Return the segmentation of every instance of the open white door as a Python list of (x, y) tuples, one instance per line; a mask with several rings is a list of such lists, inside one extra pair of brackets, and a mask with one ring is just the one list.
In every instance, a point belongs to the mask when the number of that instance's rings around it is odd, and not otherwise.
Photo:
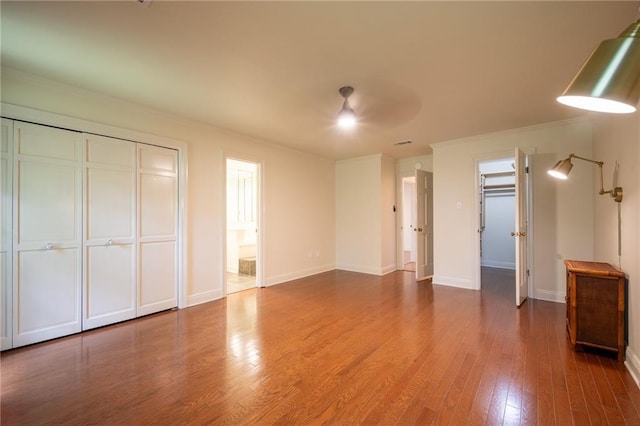
[(516, 186), (515, 197), (516, 201), (515, 206), (515, 231), (511, 233), (515, 240), (516, 276), (516, 305), (519, 306), (526, 300), (528, 293), (528, 276), (527, 253), (527, 221), (528, 205), (527, 182), (527, 167), (526, 156), (517, 146), (515, 149), (515, 166)]
[(433, 209), (432, 205), (433, 195), (433, 177), (432, 173), (417, 169), (415, 174), (416, 186), (416, 204), (417, 210), (415, 231), (417, 235), (416, 266), (416, 280), (423, 280), (433, 275)]

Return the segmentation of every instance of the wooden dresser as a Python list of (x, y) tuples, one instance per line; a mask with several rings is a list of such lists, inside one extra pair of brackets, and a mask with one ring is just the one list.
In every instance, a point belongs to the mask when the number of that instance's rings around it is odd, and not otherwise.
[(567, 277), (566, 282), (566, 319), (569, 342), (574, 350), (581, 345), (617, 352), (618, 360), (625, 360), (625, 274), (607, 263), (581, 261), (575, 260), (565, 260)]

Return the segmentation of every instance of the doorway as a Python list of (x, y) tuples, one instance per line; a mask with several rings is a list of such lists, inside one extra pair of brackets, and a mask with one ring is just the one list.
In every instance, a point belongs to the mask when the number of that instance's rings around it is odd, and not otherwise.
[(432, 278), (433, 274), (433, 173), (416, 168), (414, 176), (403, 177), (401, 183), (402, 209), (401, 207), (402, 219), (400, 228), (401, 236), (400, 240), (402, 269), (407, 271), (414, 272), (417, 282)]
[(515, 169), (513, 158), (495, 160), (483, 161), (479, 163), (481, 201), (480, 247), (480, 254), (481, 266), (509, 270), (515, 270), (515, 247), (510, 233), (515, 229)]
[(260, 168), (258, 163), (242, 160), (226, 158), (226, 294), (237, 292), (260, 286), (260, 269), (261, 261), (260, 257), (259, 230), (260, 222), (259, 218)]
[(531, 182), (529, 178), (529, 156), (525, 155), (520, 149), (516, 148), (513, 157), (508, 155), (480, 160), (476, 164), (478, 196), (476, 205), (478, 222), (477, 288), (484, 290), (495, 280), (486, 277), (499, 277), (502, 283), (510, 280), (511, 286), (504, 286), (516, 302), (516, 306), (520, 306), (528, 297), (529, 287), (529, 257), (531, 242), (529, 229)]
[(414, 225), (416, 222), (416, 196), (415, 198), (416, 189), (415, 176), (402, 178), (402, 223), (401, 227), (402, 237), (402, 260), (403, 270), (414, 272), (416, 271), (416, 253), (417, 255), (416, 239), (414, 235)]

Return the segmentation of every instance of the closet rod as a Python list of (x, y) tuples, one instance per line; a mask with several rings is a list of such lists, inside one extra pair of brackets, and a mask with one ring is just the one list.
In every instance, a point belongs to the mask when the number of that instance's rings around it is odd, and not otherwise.
[(515, 176), (515, 171), (512, 171), (508, 172), (498, 172), (486, 173), (482, 173), (481, 176), (488, 177), (492, 177), (511, 176)]
[(496, 184), (492, 185), (483, 185), (483, 189), (487, 190), (496, 189), (508, 189), (515, 188), (515, 184)]

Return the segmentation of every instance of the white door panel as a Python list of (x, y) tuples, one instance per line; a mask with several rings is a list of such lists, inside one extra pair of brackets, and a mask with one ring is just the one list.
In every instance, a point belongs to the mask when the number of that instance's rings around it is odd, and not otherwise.
[(17, 258), (19, 283), (14, 306), (16, 310), (14, 332), (14, 346), (20, 346), (80, 331), (80, 293), (79, 278), (80, 254), (79, 249), (60, 249), (25, 251), (20, 252)]
[(85, 135), (86, 149), (86, 161), (95, 165), (100, 165), (119, 166), (127, 169), (131, 169), (135, 168), (135, 152), (136, 144), (131, 142), (101, 136), (91, 135)]
[(515, 226), (515, 230), (512, 234), (515, 238), (516, 278), (516, 305), (519, 306), (525, 301), (528, 295), (528, 279), (527, 250), (528, 227), (527, 218), (528, 206), (526, 165), (526, 156), (519, 148), (515, 148), (515, 173), (516, 179)]
[(135, 297), (135, 244), (113, 244), (115, 245), (92, 246), (87, 248), (85, 261), (87, 273), (86, 282), (85, 307), (83, 329), (93, 328), (129, 319), (134, 318), (136, 310)]
[(176, 233), (176, 206), (175, 201), (177, 198), (176, 178), (171, 176), (140, 174), (140, 197), (141, 201), (140, 212), (141, 219), (140, 226), (140, 237), (175, 237)]
[(417, 222), (414, 231), (417, 235), (416, 274), (416, 280), (422, 280), (427, 278), (433, 274), (433, 224), (432, 213), (433, 209), (432, 205), (433, 201), (433, 180), (432, 173), (417, 169), (415, 173), (416, 203), (416, 218)]
[(80, 146), (78, 133), (24, 123), (14, 122), (14, 139), (16, 146), (14, 162), (14, 204), (13, 213), (15, 234), (13, 261), (13, 341), (14, 347), (49, 339), (80, 331), (81, 327), (81, 187)]
[(12, 348), (12, 294), (10, 285), (10, 260), (8, 252), (4, 251), (0, 253), (0, 263), (2, 284), (0, 298), (2, 313), (0, 320), (1, 344), (0, 349), (4, 350)]
[(21, 155), (51, 159), (75, 161), (79, 160), (79, 147), (76, 137), (77, 133), (45, 126), (26, 123), (19, 123), (16, 128), (17, 134), (17, 154)]
[(9, 251), (11, 247), (12, 233), (11, 221), (12, 217), (12, 191), (11, 184), (12, 178), (11, 171), (12, 169), (10, 160), (5, 157), (3, 152), (3, 156), (0, 160), (0, 172), (1, 170), (0, 181), (1, 194), (0, 201), (0, 213), (2, 216), (2, 220), (0, 230), (1, 234), (0, 239), (0, 251), (5, 252)]
[(139, 150), (139, 169), (151, 172), (166, 172), (174, 176), (177, 172), (177, 160), (176, 151), (170, 149), (147, 146), (142, 146)]
[(139, 263), (140, 267), (140, 285), (138, 297), (138, 315), (144, 315), (175, 307), (177, 299), (176, 288), (176, 267), (175, 260), (176, 246), (174, 241), (167, 242), (151, 242), (140, 244), (140, 259)]
[(83, 329), (89, 329), (133, 318), (136, 316), (136, 204), (135, 143), (92, 135), (83, 135), (86, 148), (85, 175), (84, 225), (85, 233), (84, 247), (85, 263)]
[(134, 229), (135, 223), (135, 175), (132, 170), (113, 170), (97, 168), (88, 168), (86, 172), (86, 187), (87, 201), (86, 217), (87, 225), (85, 229), (87, 233), (85, 237), (87, 240), (104, 239), (125, 239), (129, 242), (133, 242), (135, 235)]
[(13, 348), (12, 337), (13, 310), (12, 283), (12, 233), (13, 229), (12, 222), (13, 187), (12, 189), (13, 169), (12, 153), (13, 149), (13, 121), (2, 118), (0, 141), (0, 256), (0, 350)]
[(138, 289), (137, 316), (145, 315), (177, 306), (177, 154), (175, 150), (144, 145), (138, 145)]
[(62, 243), (76, 244), (79, 238), (77, 225), (79, 220), (78, 207), (79, 194), (78, 167), (73, 165), (37, 162), (26, 159), (18, 161), (17, 170), (18, 189), (20, 201), (20, 207), (17, 218), (18, 222), (18, 244), (32, 243), (37, 245), (32, 248), (50, 243), (58, 246)]

